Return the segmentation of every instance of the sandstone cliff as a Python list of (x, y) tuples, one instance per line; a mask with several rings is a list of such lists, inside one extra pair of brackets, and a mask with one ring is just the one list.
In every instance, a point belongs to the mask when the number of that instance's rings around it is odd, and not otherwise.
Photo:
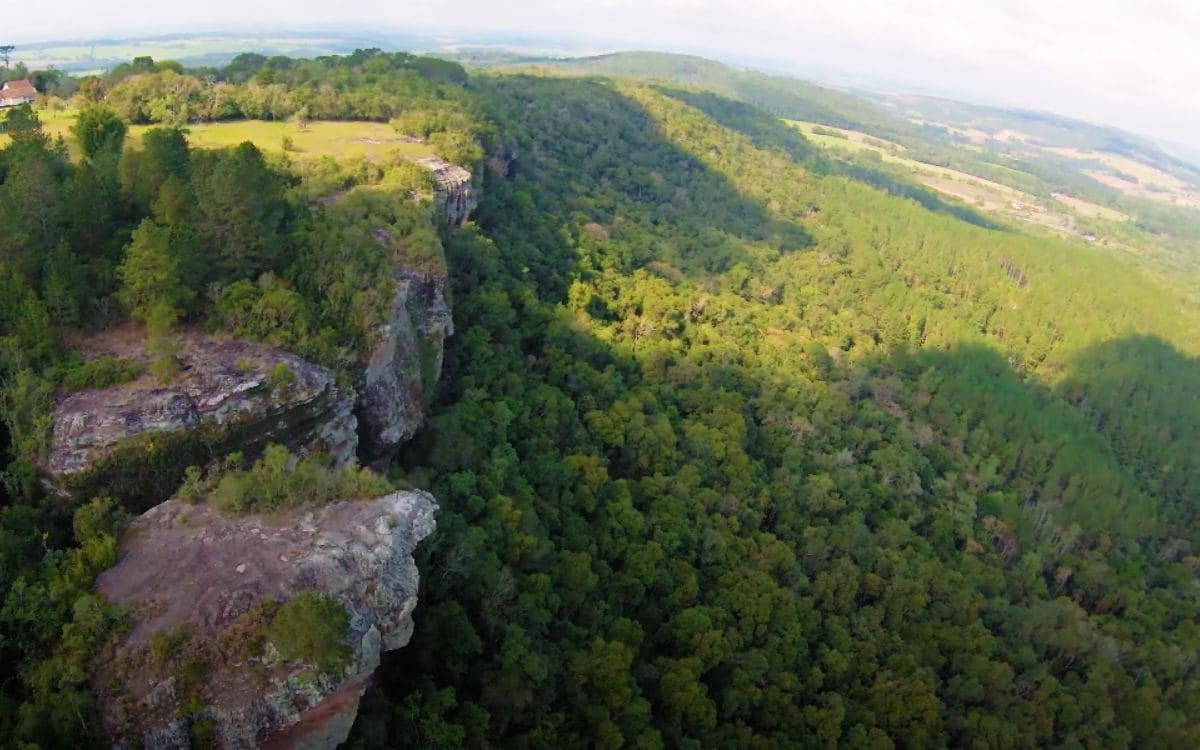
[(360, 454), (365, 463), (386, 463), (397, 447), (410, 438), (424, 421), (442, 366), (445, 339), (453, 333), (453, 323), (447, 297), (447, 279), (445, 273), (438, 270), (411, 270), (398, 265), (395, 270), (396, 285), (389, 318), (377, 333), (377, 345), (370, 351), (360, 383), (359, 419), (361, 430)]
[[(319, 450), (330, 453), (339, 464), (354, 456), (357, 446), (357, 421), (353, 411), (355, 393), (336, 384), (333, 373), (298, 357), (254, 343), (200, 335), (180, 336), (179, 373), (169, 385), (148, 374), (130, 383), (64, 395), (56, 405), (49, 451), (43, 466), (57, 489), (68, 493), (98, 488), (136, 507), (147, 507), (173, 494), (186, 466), (239, 450), (252, 455), (271, 442), (283, 443), (298, 452)], [(113, 353), (126, 357), (149, 360), (139, 344), (132, 345), (101, 337), (89, 343), (98, 353)]]
[[(404, 647), (412, 634), (418, 575), (412, 556), (415, 545), (433, 531), (436, 502), (425, 492), (398, 492), (371, 501), (343, 502), (274, 517), (224, 517), (205, 505), (193, 506), (173, 500), (144, 513), (128, 530), (118, 565), (101, 575), (97, 585), (113, 603), (127, 607), (133, 616), (128, 632), (100, 656), (93, 683), (107, 730), (120, 747), (185, 748), (206, 742), (227, 748), (332, 748), (344, 740), (354, 720), (360, 698), (384, 651)], [(331, 599), (348, 614), (341, 642), (348, 646), (346, 663), (325, 673), (303, 660), (284, 661), (271, 639), (274, 604), (306, 591)]]
[(430, 170), (435, 182), (435, 201), (437, 208), (447, 223), (452, 226), (462, 226), (467, 220), (470, 214), (478, 205), (476, 192), (472, 182), (471, 171), (434, 156), (415, 159), (416, 163)]

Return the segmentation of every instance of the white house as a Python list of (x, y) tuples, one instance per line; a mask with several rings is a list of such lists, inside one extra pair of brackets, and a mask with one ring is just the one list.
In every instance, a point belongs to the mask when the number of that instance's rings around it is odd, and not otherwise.
[(37, 92), (31, 83), (27, 80), (22, 79), (5, 82), (0, 88), (0, 108), (12, 107), (33, 102)]

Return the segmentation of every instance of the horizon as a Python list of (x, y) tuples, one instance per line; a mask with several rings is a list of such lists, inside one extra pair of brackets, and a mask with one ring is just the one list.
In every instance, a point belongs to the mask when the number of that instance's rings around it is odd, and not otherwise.
[[(1167, 0), (1153, 0), (1153, 14), (1125, 2), (1108, 2), (1102, 12), (1084, 11), (1078, 2), (1050, 12), (1027, 0), (1008, 3), (1001, 9), (972, 5), (947, 13), (934, 0), (907, 0), (876, 12), (855, 2), (840, 10), (806, 8), (800, 17), (776, 0), (762, 0), (734, 14), (727, 0), (705, 0), (689, 12), (681, 0), (657, 0), (635, 10), (629, 0), (606, 0), (598, 5), (605, 13), (565, 0), (537, 0), (507, 14), (486, 6), (448, 19), (439, 5), (423, 0), (409, 3), (406, 18), (397, 19), (395, 9), (372, 0), (356, 9), (358, 17), (327, 17), (327, 9), (303, 4), (275, 13), (276, 0), (239, 8), (237, 23), (211, 23), (227, 0), (212, 0), (200, 20), (195, 9), (168, 18), (139, 0), (100, 17), (83, 4), (73, 21), (42, 29), (33, 27), (0, 41), (17, 45), (14, 61), (21, 60), (20, 48), (53, 44), (211, 35), (361, 34), (379, 39), (469, 37), (484, 45), (487, 37), (519, 37), (575, 55), (644, 50), (698, 55), (731, 65), (793, 76), (832, 87), (935, 96), (987, 106), (1053, 114), (1143, 135), (1193, 161), (1200, 157), (1200, 109), (1188, 94), (1200, 76), (1200, 55), (1189, 54), (1191, 39), (1200, 35), (1200, 10)], [(392, 48), (435, 53), (446, 49), (398, 46)], [(625, 22), (635, 13), (645, 22), (635, 27)], [(825, 23), (799, 23), (821, 14)], [(738, 33), (749, 26), (755, 36)]]

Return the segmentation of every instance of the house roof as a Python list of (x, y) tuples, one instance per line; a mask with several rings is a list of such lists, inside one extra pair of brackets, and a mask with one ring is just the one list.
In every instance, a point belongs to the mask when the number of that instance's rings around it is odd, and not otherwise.
[(6, 82), (0, 88), (5, 98), (31, 98), (35, 97), (37, 92), (31, 83), (25, 79), (19, 79)]

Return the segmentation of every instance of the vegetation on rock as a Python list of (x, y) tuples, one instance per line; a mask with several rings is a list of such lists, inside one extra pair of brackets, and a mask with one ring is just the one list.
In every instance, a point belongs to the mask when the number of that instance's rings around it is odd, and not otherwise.
[[(251, 143), (211, 150), (193, 148), (177, 125), (193, 119), (185, 92), (200, 80), (174, 66), (141, 61), (79, 88), (90, 104), (74, 117), (70, 143), (49, 137), (30, 107), (13, 108), (3, 115), (4, 144), (0, 152), (0, 476), (0, 655), (7, 676), (0, 690), (0, 746), (80, 747), (98, 741), (87, 683), (86, 654), (102, 642), (112, 617), (89, 587), (104, 566), (95, 542), (73, 536), (69, 503), (47, 495), (41, 476), (58, 389), (103, 388), (137, 379), (142, 366), (112, 356), (84, 362), (64, 342), (81, 341), (97, 330), (144, 322), (153, 341), (152, 373), (164, 380), (181, 378), (177, 332), (181, 329), (209, 329), (262, 340), (332, 368), (348, 382), (366, 355), (395, 285), (390, 262), (411, 255), (423, 265), (444, 263), (431, 200), (427, 172), (398, 158), (344, 164), (317, 160), (295, 165), (267, 157)], [(346, 58), (289, 63), (242, 58), (229, 65), (227, 95), (239, 90), (237, 109), (224, 109), (220, 117), (289, 117), (295, 110), (262, 110), (260, 106), (284, 87), (336, 107), (310, 116), (389, 121), (408, 106), (459, 108), (460, 115), (438, 127), (464, 128), (470, 140), (480, 133), (457, 65), (369, 51)], [(73, 489), (83, 500), (112, 494), (137, 507), (140, 488), (149, 480), (164, 497), (178, 485), (181, 466), (213, 460), (211, 435), (135, 440), (104, 469), (79, 475)], [(250, 469), (227, 480), (223, 495), (230, 506), (264, 508), (364, 494), (386, 487), (378, 478), (360, 471), (339, 474), (311, 459), (290, 464), (299, 479), (277, 485), (265, 483), (271, 472)], [(163, 127), (144, 129), (126, 145), (128, 125), (151, 120)], [(339, 92), (335, 102), (317, 89), (316, 73)], [(348, 193), (342, 200), (315, 202), (333, 193)], [(271, 384), (287, 388), (283, 372)], [(389, 243), (374, 236), (385, 229)]]
[(355, 500), (380, 496), (395, 489), (389, 481), (365, 468), (352, 464), (340, 468), (332, 466), (328, 458), (320, 454), (299, 458), (282, 446), (274, 444), (267, 446), (262, 456), (246, 469), (237, 468), (242, 456), (233, 453), (205, 479), (199, 467), (189, 467), (185, 481), (177, 497), (194, 503), (208, 496), (221, 511), (233, 513), (264, 512), (323, 504), (337, 500)]
[(338, 600), (304, 591), (280, 605), (267, 630), (268, 637), (282, 658), (291, 661), (297, 660), (312, 663), (319, 672), (333, 672), (345, 666), (353, 652), (345, 642), (350, 619), (343, 605)]

